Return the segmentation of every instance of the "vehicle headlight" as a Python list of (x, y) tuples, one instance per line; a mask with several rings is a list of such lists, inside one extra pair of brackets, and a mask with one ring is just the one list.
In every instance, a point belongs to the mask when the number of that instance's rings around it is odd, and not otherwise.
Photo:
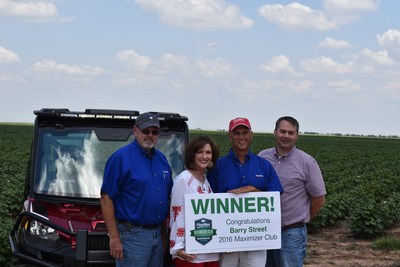
[(55, 240), (59, 238), (57, 231), (47, 225), (44, 224), (35, 220), (34, 220), (27, 223), (27, 227), (29, 227), (29, 233), (40, 238), (45, 239)]

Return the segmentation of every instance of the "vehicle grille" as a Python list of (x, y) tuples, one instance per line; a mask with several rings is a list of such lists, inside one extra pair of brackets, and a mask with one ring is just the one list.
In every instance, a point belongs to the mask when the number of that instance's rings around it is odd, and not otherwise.
[(105, 235), (90, 235), (88, 236), (87, 245), (88, 250), (109, 250), (109, 240), (108, 235), (104, 234)]

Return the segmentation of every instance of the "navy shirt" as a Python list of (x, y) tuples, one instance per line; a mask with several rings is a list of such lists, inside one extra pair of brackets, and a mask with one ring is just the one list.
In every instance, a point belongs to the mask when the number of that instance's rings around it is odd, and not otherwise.
[(116, 219), (130, 222), (135, 224), (146, 225), (161, 224), (165, 220), (169, 210), (169, 199), (173, 183), (171, 175), (172, 173), (170, 166), (166, 158), (160, 151), (153, 149), (151, 158), (139, 145), (136, 140), (134, 142), (119, 149), (109, 158), (105, 167), (103, 184), (101, 189), (104, 193), (108, 194), (113, 201), (114, 205)]
[(242, 164), (234, 153), (232, 149), (231, 149), (229, 154), (223, 157), (219, 158), (214, 168), (208, 173), (208, 179), (214, 193), (224, 193), (230, 190), (246, 186), (251, 185), (261, 191), (276, 191), (283, 192), (283, 189), (279, 179), (273, 167), (270, 162), (256, 155), (250, 151), (246, 156), (244, 164)]

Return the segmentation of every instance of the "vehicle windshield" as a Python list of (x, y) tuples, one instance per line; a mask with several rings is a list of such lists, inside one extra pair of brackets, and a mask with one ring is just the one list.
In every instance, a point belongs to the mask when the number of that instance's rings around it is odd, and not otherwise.
[[(37, 194), (85, 198), (99, 198), (103, 178), (103, 174), (106, 162), (113, 152), (134, 140), (134, 136), (131, 129), (121, 128), (111, 128), (83, 129), (72, 128), (63, 130), (49, 129), (41, 129), (39, 134), (37, 154), (36, 170), (33, 189)], [(161, 133), (156, 147), (164, 153), (168, 160), (173, 171), (173, 179), (184, 169), (183, 160), (183, 149), (185, 142), (185, 137), (183, 132), (168, 131), (167, 133)]]

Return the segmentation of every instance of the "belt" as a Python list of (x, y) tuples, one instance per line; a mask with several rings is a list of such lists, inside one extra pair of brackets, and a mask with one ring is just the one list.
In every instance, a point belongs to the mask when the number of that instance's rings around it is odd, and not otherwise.
[(298, 222), (296, 223), (295, 223), (288, 225), (282, 227), (282, 231), (289, 229), (295, 228), (299, 228), (304, 226), (304, 223), (302, 222)]
[(145, 225), (134, 223), (127, 221), (117, 219), (117, 223), (126, 225), (149, 229), (155, 229), (161, 226), (161, 224), (155, 224)]

